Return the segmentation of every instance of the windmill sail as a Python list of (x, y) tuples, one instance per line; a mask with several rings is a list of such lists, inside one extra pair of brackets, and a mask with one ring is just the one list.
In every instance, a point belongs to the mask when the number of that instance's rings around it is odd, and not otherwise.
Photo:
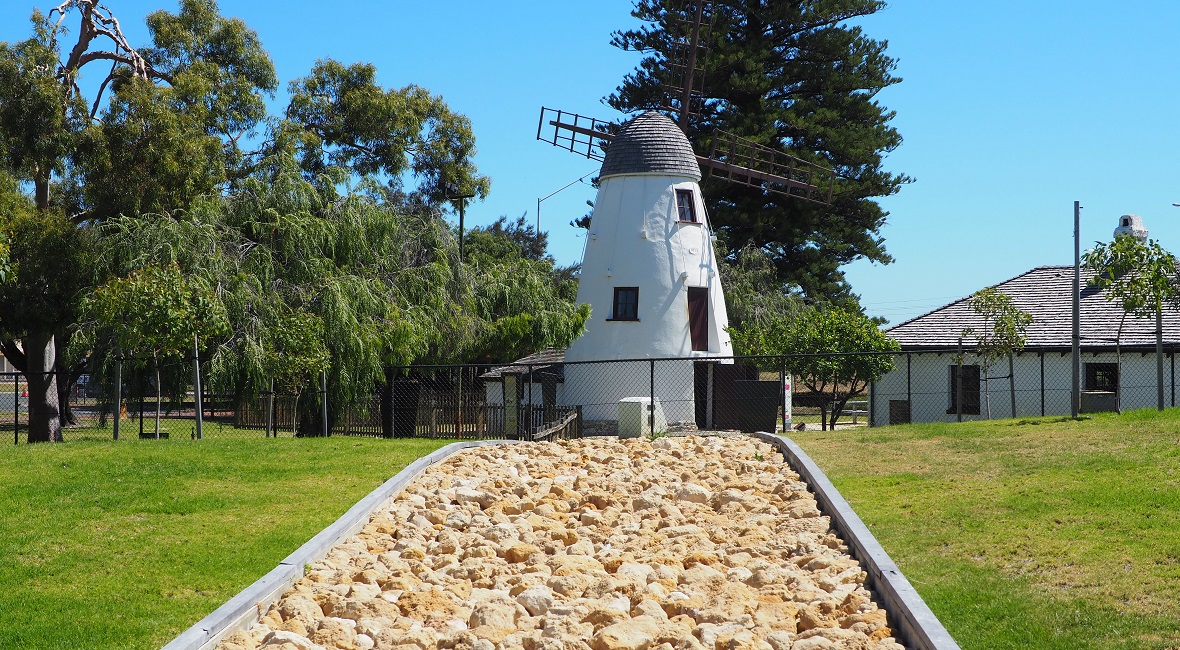
[(712, 138), (708, 156), (697, 156), (698, 163), (708, 177), (719, 178), (741, 185), (760, 188), (765, 191), (830, 205), (834, 193), (835, 174), (832, 170), (723, 131), (717, 130)]
[(670, 50), (666, 59), (664, 73), (666, 80), (663, 85), (672, 93), (668, 101), (675, 104), (666, 108), (678, 115), (678, 126), (686, 133), (689, 115), (699, 115), (704, 102), (703, 83), (706, 57), (708, 50), (706, 40), (712, 20), (712, 3), (707, 0), (682, 0), (678, 6), (668, 9), (672, 30), (677, 31), (676, 38), (670, 44)]
[(605, 147), (612, 137), (609, 129), (613, 128), (610, 123), (593, 118), (550, 108), (542, 107), (538, 128), (537, 139), (597, 161), (604, 161)]

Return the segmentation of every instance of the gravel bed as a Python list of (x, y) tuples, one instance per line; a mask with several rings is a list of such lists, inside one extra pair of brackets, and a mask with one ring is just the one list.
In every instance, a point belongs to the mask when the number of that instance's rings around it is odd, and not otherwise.
[(385, 649), (526, 650), (899, 650), (885, 617), (864, 585), (866, 574), (835, 535), (804, 484), (772, 446), (749, 437), (688, 437), (622, 440), (611, 438), (466, 449), (431, 467), (376, 512), (361, 532), (336, 546), (265, 613), (254, 627), (223, 639), (221, 650)]

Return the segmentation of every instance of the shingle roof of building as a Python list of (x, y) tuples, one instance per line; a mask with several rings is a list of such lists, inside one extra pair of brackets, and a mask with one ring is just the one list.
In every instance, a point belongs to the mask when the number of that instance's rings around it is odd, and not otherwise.
[[(1045, 266), (1036, 268), (999, 284), (995, 288), (1011, 297), (1014, 305), (1034, 317), (1033, 323), (1028, 326), (1026, 348), (1069, 348), (1072, 343), (1072, 310), (1073, 266)], [(969, 296), (888, 329), (887, 333), (907, 349), (950, 349), (956, 346), (965, 328), (984, 329), (983, 319), (968, 306)], [(1082, 276), (1080, 321), (1081, 345), (1086, 348), (1113, 347), (1123, 313), (1117, 301), (1108, 301), (1105, 293), (1086, 285), (1092, 274), (1083, 269)], [(1123, 346), (1155, 346), (1155, 317), (1139, 319), (1127, 315), (1120, 341)], [(1180, 310), (1166, 305), (1163, 312), (1163, 338), (1165, 345), (1180, 344)], [(971, 345), (973, 340), (966, 336), (963, 343)]]
[(685, 176), (697, 181), (701, 180), (701, 173), (693, 150), (684, 134), (672, 120), (658, 112), (648, 111), (625, 123), (614, 136), (607, 148), (600, 173), (601, 177), (626, 174), (655, 174)]
[(563, 380), (563, 367), (566, 350), (550, 348), (527, 356), (515, 361), (510, 365), (506, 365), (495, 368), (481, 375), (483, 379), (499, 379), (505, 374), (525, 374), (532, 370), (535, 374), (544, 371), (550, 374), (556, 374), (558, 381)]

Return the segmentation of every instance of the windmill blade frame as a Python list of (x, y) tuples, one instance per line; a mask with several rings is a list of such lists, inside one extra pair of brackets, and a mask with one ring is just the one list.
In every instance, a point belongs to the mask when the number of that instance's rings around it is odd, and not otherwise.
[(712, 2), (708, 0), (669, 0), (667, 13), (677, 15), (673, 19), (681, 32), (678, 39), (671, 42), (669, 55), (664, 60), (666, 77), (662, 85), (671, 92), (666, 110), (678, 115), (677, 123), (683, 131), (687, 131), (689, 115), (700, 115), (706, 100), (703, 86), (705, 67), (705, 60), (709, 50), (706, 39), (711, 30), (713, 21)]
[(613, 137), (609, 129), (614, 128), (611, 123), (603, 120), (550, 108), (542, 107), (538, 124), (537, 139), (555, 146), (600, 162), (604, 160), (606, 145)]
[(697, 155), (698, 163), (706, 177), (718, 178), (736, 184), (761, 189), (765, 191), (826, 205), (830, 204), (834, 194), (836, 174), (833, 170), (718, 129), (713, 134), (708, 156)]

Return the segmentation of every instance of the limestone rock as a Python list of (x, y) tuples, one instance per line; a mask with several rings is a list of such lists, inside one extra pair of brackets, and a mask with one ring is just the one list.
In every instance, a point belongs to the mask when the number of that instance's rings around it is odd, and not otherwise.
[(535, 585), (526, 589), (516, 596), (516, 601), (528, 611), (530, 615), (535, 616), (543, 615), (548, 612), (554, 601), (553, 591), (545, 585)]
[(260, 647), (264, 648), (268, 647), (289, 646), (298, 650), (325, 650), (322, 645), (321, 647), (305, 637), (292, 632), (282, 631), (273, 631), (265, 636)]
[(747, 437), (667, 437), (655, 440), (599, 438), (525, 445), (486, 446), (462, 451), (429, 468), (379, 509), (357, 535), (336, 545), (261, 617), (255, 629), (225, 638), (221, 650), (292, 650), (397, 648), (401, 650), (779, 650), (899, 650), (883, 612), (871, 600), (864, 570), (849, 554), (801, 480), (770, 445)]
[(647, 650), (654, 639), (658, 628), (648, 622), (632, 619), (613, 624), (602, 628), (591, 637), (589, 643), (592, 650)]

